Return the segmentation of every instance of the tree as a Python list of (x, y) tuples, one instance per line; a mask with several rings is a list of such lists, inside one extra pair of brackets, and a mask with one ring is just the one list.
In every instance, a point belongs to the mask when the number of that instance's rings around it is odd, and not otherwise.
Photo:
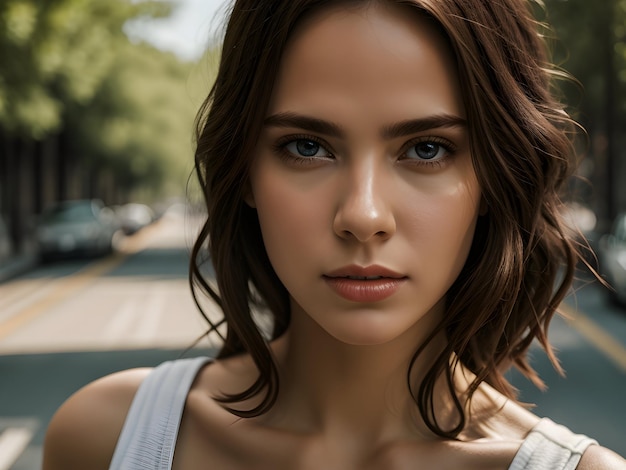
[(574, 110), (578, 111), (576, 116), (589, 133), (589, 143), (588, 156), (594, 170), (590, 176), (594, 185), (595, 200), (591, 202), (607, 224), (613, 219), (618, 211), (626, 209), (626, 194), (616, 182), (625, 175), (626, 167), (623, 163), (626, 156), (623, 151), (626, 138), (622, 129), (626, 119), (626, 106), (623, 99), (626, 80), (626, 0), (603, 0), (599, 3), (586, 0), (546, 0), (547, 20), (554, 26), (556, 37), (554, 54), (557, 61), (581, 83), (581, 88), (567, 86), (563, 88), (564, 95)]
[(170, 5), (162, 2), (147, 2), (133, 3), (123, 0), (6, 0), (0, 6), (0, 54), (3, 63), (0, 73), (0, 127), (8, 134), (38, 140), (62, 127), (63, 113), (68, 103), (87, 103), (94, 95), (109, 69), (119, 43), (126, 40), (122, 30), (123, 24), (130, 19), (142, 15), (167, 15)]
[(158, 51), (144, 44), (128, 44), (118, 49), (109, 73), (93, 100), (88, 106), (82, 105), (73, 107), (69, 116), (69, 125), (75, 132), (75, 151), (81, 151), (91, 162), (93, 168), (98, 170), (109, 169), (116, 175), (116, 185), (126, 191), (139, 190), (152, 195), (162, 194), (169, 184), (175, 185), (179, 193), (184, 187), (187, 176), (191, 170), (193, 161), (192, 142), (193, 122), (198, 103), (189, 87), (189, 81), (195, 66), (181, 62), (171, 54)]

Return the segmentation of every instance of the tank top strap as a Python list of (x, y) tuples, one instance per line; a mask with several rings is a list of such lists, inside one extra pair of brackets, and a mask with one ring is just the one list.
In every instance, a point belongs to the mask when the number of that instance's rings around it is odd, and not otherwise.
[(187, 396), (191, 386), (200, 369), (212, 359), (206, 357), (198, 357), (165, 362), (156, 367), (142, 382), (133, 400), (121, 432), (109, 470), (167, 470), (171, 468), (178, 432)]
[(597, 444), (596, 441), (584, 435), (574, 433), (564, 426), (555, 423), (547, 418), (543, 418), (530, 432), (519, 449), (511, 465), (508, 470), (575, 470), (584, 452), (589, 445)]

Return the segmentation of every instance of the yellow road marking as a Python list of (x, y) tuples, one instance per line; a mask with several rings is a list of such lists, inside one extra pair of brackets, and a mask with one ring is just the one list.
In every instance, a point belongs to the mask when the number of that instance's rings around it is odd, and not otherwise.
[(572, 319), (571, 325), (588, 340), (593, 345), (612, 361), (622, 372), (626, 372), (626, 349), (623, 345), (584, 314), (562, 303), (560, 309), (564, 314)]
[(154, 230), (154, 225), (143, 230), (136, 235), (126, 240), (118, 252), (100, 261), (92, 263), (70, 276), (58, 279), (55, 288), (47, 295), (24, 309), (0, 325), (0, 341), (67, 298), (84, 287), (96, 278), (111, 271), (123, 263), (125, 259), (132, 254), (141, 250), (146, 245), (148, 237)]

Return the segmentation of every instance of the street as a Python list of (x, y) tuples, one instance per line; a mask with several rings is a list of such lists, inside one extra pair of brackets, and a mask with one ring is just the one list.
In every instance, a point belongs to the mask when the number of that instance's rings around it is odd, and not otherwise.
[[(193, 303), (187, 281), (187, 258), (198, 222), (182, 214), (168, 214), (153, 226), (124, 241), (116, 255), (96, 260), (69, 260), (42, 266), (22, 276), (0, 285), (0, 470), (36, 470), (40, 468), (41, 450), (46, 426), (54, 411), (71, 393), (91, 380), (114, 371), (131, 367), (150, 366), (184, 355), (212, 354), (216, 345), (204, 341), (190, 351), (186, 351), (207, 327)], [(626, 456), (626, 311), (611, 304), (597, 285), (580, 282), (575, 297), (568, 297), (566, 310), (573, 318), (567, 322), (558, 317), (552, 324), (550, 336), (567, 373), (567, 379), (559, 377), (540, 350), (533, 346), (532, 363), (549, 386), (547, 392), (540, 392), (516, 373), (510, 373), (510, 378), (520, 391), (522, 401), (536, 404), (535, 412), (596, 438), (604, 445)], [(210, 317), (216, 309), (207, 303), (205, 307)]]
[[(90, 381), (112, 372), (130, 367), (153, 366), (165, 360), (178, 358), (183, 352), (187, 356), (213, 353), (212, 346), (205, 341), (191, 351), (185, 352), (206, 329), (206, 324), (196, 310), (187, 283), (187, 258), (198, 223), (185, 215), (176, 213), (167, 215), (157, 223), (125, 241), (115, 255), (100, 259), (71, 259), (41, 266), (22, 276), (0, 285), (0, 470), (38, 470), (41, 466), (41, 450), (46, 426), (58, 406), (73, 392)], [(212, 305), (207, 304), (204, 309), (210, 316)]]

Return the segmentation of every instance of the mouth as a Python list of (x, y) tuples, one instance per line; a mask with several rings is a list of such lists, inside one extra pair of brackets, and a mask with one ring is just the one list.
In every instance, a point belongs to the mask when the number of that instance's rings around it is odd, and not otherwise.
[(373, 265), (364, 267), (355, 265), (350, 265), (335, 270), (323, 275), (326, 278), (330, 278), (359, 280), (363, 281), (385, 279), (403, 279), (408, 277), (383, 266)]
[(355, 280), (373, 280), (382, 279), (385, 277), (383, 276), (355, 276), (350, 275), (346, 276), (335, 276), (335, 278), (339, 278)]
[(323, 278), (327, 284), (336, 294), (345, 299), (353, 302), (362, 303), (369, 303), (382, 301), (395, 294), (401, 287), (408, 278), (408, 277), (386, 268), (378, 266), (361, 267), (357, 266), (347, 266), (323, 275)]

